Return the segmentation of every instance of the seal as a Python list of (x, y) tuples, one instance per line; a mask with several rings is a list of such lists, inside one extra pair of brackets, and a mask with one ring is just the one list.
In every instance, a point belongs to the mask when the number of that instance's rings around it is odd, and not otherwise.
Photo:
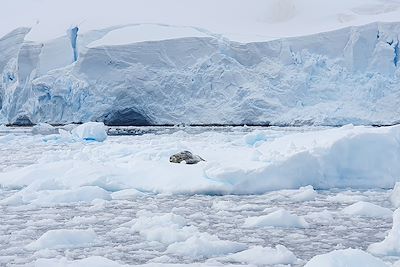
[(200, 162), (201, 161), (205, 161), (204, 159), (197, 155), (195, 155), (189, 151), (182, 151), (171, 156), (169, 160), (172, 163), (179, 163), (184, 162), (187, 164), (196, 164)]

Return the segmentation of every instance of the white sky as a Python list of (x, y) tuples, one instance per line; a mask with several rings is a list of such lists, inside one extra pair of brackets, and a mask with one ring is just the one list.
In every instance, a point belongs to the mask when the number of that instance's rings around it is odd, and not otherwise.
[(81, 32), (122, 24), (137, 23), (161, 23), (184, 26), (194, 26), (204, 28), (215, 33), (223, 34), (229, 38), (243, 42), (265, 40), (281, 37), (302, 35), (331, 30), (352, 25), (358, 25), (376, 21), (400, 21), (400, 0), (245, 0), (7, 0), (2, 2), (2, 14), (0, 18), (0, 37), (18, 26), (30, 26), (32, 30), (27, 39), (38, 41), (45, 41), (63, 35), (70, 26), (79, 25)]

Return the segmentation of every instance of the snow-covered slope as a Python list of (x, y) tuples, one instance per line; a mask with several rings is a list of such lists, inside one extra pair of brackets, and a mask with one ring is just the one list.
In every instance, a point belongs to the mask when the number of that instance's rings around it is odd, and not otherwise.
[[(199, 4), (168, 1), (178, 3), (173, 14), (171, 5), (161, 4), (165, 11), (158, 21), (153, 13), (143, 11), (151, 6), (140, 1), (132, 1), (130, 5), (139, 7), (131, 14), (144, 13), (135, 19), (123, 20), (125, 12), (102, 23), (88, 14), (89, 26), (75, 27), (71, 23), (63, 29), (63, 35), (54, 39), (60, 33), (43, 28), (42, 22), (33, 26), (31, 32), (26, 28), (19, 28), (0, 39), (0, 70), (2, 77), (0, 92), (0, 122), (22, 124), (43, 122), (58, 123), (101, 121), (111, 125), (164, 124), (269, 124), (286, 125), (303, 124), (340, 125), (348, 123), (361, 124), (391, 124), (399, 122), (400, 106), (400, 57), (399, 46), (400, 22), (378, 22), (365, 25), (341, 28), (348, 25), (356, 25), (376, 20), (394, 21), (400, 5), (397, 1), (348, 1), (322, 10), (326, 18), (309, 16), (315, 8), (321, 8), (321, 4), (313, 0), (291, 1), (253, 1), (254, 5), (246, 4), (241, 10), (241, 1), (231, 1), (226, 10), (237, 10), (237, 22), (224, 13), (219, 15), (227, 20), (219, 26), (216, 14), (207, 19), (194, 14), (192, 8)], [(86, 3), (72, 17), (76, 17), (88, 8)], [(301, 37), (281, 38), (276, 37), (300, 35), (309, 33), (315, 34)], [(23, 0), (8, 3), (11, 10)], [(108, 6), (100, 0), (99, 13), (105, 12), (101, 7)], [(215, 8), (222, 7), (226, 1), (219, 1)], [(13, 23), (8, 22), (0, 28), (5, 29)], [(242, 14), (247, 8), (252, 16)], [(10, 20), (20, 25), (22, 19)], [(331, 32), (314, 33), (339, 28)], [(176, 11), (178, 5), (185, 13)], [(41, 4), (52, 6), (47, 0)], [(119, 22), (128, 24), (114, 26)], [(273, 34), (278, 29), (282, 34)], [(42, 30), (48, 35), (39, 35)], [(45, 16), (39, 11), (38, 17)], [(204, 14), (216, 12), (208, 10)]]

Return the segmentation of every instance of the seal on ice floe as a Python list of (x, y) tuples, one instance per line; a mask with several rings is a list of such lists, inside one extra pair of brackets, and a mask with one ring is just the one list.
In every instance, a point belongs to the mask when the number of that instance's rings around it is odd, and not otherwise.
[(180, 152), (171, 156), (169, 161), (173, 163), (180, 163), (184, 161), (187, 164), (196, 164), (201, 161), (206, 161), (200, 157), (200, 156), (192, 154), (190, 151), (183, 151), (181, 152)]

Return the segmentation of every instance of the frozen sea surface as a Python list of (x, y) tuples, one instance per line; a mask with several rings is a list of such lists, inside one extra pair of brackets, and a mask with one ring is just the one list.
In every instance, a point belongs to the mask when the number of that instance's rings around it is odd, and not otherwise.
[[(189, 225), (197, 227), (199, 231), (218, 236), (222, 240), (237, 241), (249, 245), (274, 246), (280, 244), (285, 246), (299, 258), (305, 261), (316, 255), (329, 252), (335, 249), (352, 247), (365, 250), (371, 244), (382, 240), (392, 224), (391, 218), (379, 218), (359, 217), (343, 214), (340, 210), (351, 204), (332, 201), (330, 197), (335, 196), (339, 193), (354, 199), (365, 196), (370, 202), (390, 208), (387, 191), (375, 190), (361, 192), (357, 191), (332, 190), (330, 191), (321, 191), (314, 201), (298, 202), (282, 195), (279, 191), (261, 195), (235, 196), (236, 195), (218, 196), (197, 195), (189, 196), (172, 196), (152, 195), (129, 200), (108, 201), (83, 204), (60, 205), (49, 207), (22, 206), (14, 207), (0, 206), (0, 266), (12, 266), (19, 264), (31, 263), (39, 258), (65, 257), (72, 260), (98, 255), (126, 264), (141, 264), (168, 254), (168, 261), (175, 263), (192, 263), (193, 259), (166, 253), (166, 246), (161, 243), (147, 240), (140, 234), (120, 225), (137, 218), (137, 211), (145, 210), (155, 213), (172, 213), (180, 215), (187, 219)], [(57, 249), (34, 251), (27, 249), (27, 245), (36, 240), (44, 233), (53, 229), (87, 229), (91, 228), (98, 234), (98, 240), (91, 246), (83, 248)], [(304, 216), (311, 225), (305, 229), (293, 228), (244, 228), (244, 220), (250, 216), (260, 216), (277, 207), (285, 209), (295, 214)], [(230, 203), (222, 208), (213, 208), (214, 204), (222, 201)], [(0, 198), (4, 198), (13, 192), (2, 190)], [(203, 263), (207, 257), (194, 260)], [(393, 262), (396, 257), (384, 259)], [(304, 261), (297, 265), (302, 266)]]
[[(338, 129), (284, 128), (228, 128), (217, 130), (209, 129), (205, 132), (198, 129), (142, 129), (141, 135), (129, 136), (110, 136), (103, 142), (73, 141), (59, 135), (30, 135), (30, 129), (2, 129), (0, 140), (0, 180), (3, 187), (0, 192), (0, 266), (35, 266), (36, 260), (62, 258), (76, 260), (94, 256), (102, 256), (122, 264), (136, 265), (154, 262), (158, 263), (253, 264), (252, 260), (237, 262), (230, 255), (241, 246), (251, 248), (256, 246), (269, 247), (283, 245), (299, 259), (290, 266), (302, 266), (315, 255), (331, 252), (336, 249), (357, 248), (366, 251), (369, 245), (383, 240), (392, 226), (392, 218), (386, 214), (395, 209), (390, 201), (391, 190), (374, 185), (372, 176), (367, 179), (363, 188), (351, 187), (320, 189), (314, 185), (315, 189), (302, 183), (294, 183), (285, 190), (268, 190), (255, 194), (231, 194), (237, 192), (226, 184), (236, 183), (234, 179), (226, 181), (204, 174), (221, 160), (220, 173), (234, 175), (232, 168), (236, 166), (248, 171), (262, 168), (274, 161), (292, 162), (290, 158), (304, 155), (304, 150), (321, 152), (321, 147), (328, 150), (333, 166), (336, 160), (331, 151), (337, 142), (342, 146), (351, 147), (354, 141), (373, 140), (389, 147), (385, 142), (397, 134), (397, 127), (390, 127), (381, 129), (346, 126)], [(191, 148), (209, 161), (192, 167), (180, 164), (174, 165), (168, 162), (169, 153)], [(286, 227), (271, 227), (271, 215), (282, 210), (305, 220), (307, 224), (300, 227), (291, 222)], [(208, 241), (199, 238), (194, 244), (200, 246), (196, 254), (182, 253), (172, 247), (182, 241), (184, 246), (190, 237), (210, 237)], [(232, 251), (213, 255), (205, 249), (209, 241), (220, 244), (215, 238), (223, 242), (233, 241), (229, 245)], [(378, 212), (358, 211), (354, 209), (342, 210), (355, 203), (365, 208), (364, 202), (372, 203), (382, 207)], [(291, 140), (290, 148), (280, 147), (282, 154), (263, 158), (262, 154), (268, 152), (282, 141)], [(390, 265), (400, 258), (398, 256), (378, 256)], [(183, 184), (175, 172), (182, 172), (187, 180), (194, 179), (193, 184)], [(251, 217), (259, 226), (250, 226), (245, 222)], [(80, 241), (79, 233), (84, 233), (88, 237)], [(151, 182), (159, 184), (151, 190)], [(146, 173), (145, 181), (137, 182)], [(63, 237), (64, 230), (71, 239)], [(164, 172), (153, 172), (159, 167)], [(341, 150), (335, 152), (345, 156)], [(282, 220), (290, 219), (286, 214)], [(219, 187), (213, 190), (215, 182)], [(69, 232), (79, 229), (83, 232)], [(383, 173), (386, 177), (391, 173)]]

